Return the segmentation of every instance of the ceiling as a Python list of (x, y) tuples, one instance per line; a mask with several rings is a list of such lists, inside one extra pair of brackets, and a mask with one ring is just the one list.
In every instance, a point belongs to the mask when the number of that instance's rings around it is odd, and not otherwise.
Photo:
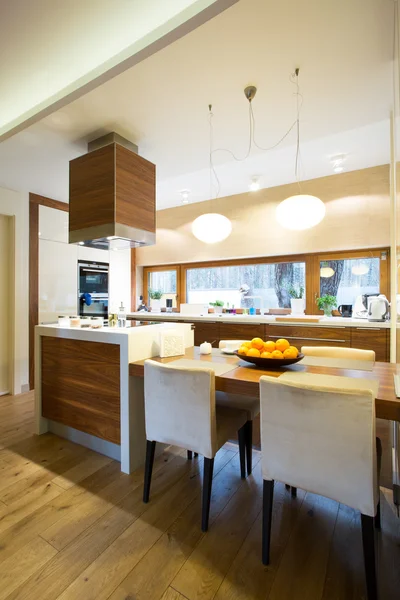
[(0, 54), (3, 59), (0, 65), (0, 139), (9, 135), (86, 92), (142, 60), (239, 0), (112, 0), (34, 0), (0, 0)]
[[(180, 189), (190, 189), (192, 202), (210, 199), (208, 164), (209, 141), (208, 104), (212, 104), (214, 131), (214, 148), (229, 148), (240, 157), (246, 154), (248, 143), (248, 104), (242, 89), (251, 82), (259, 88), (253, 106), (256, 122), (255, 136), (258, 145), (269, 148), (283, 136), (296, 118), (294, 87), (288, 78), (295, 68), (300, 66), (300, 90), (303, 97), (301, 116), (301, 176), (310, 179), (332, 173), (331, 155), (346, 154), (345, 171), (389, 162), (389, 116), (392, 105), (393, 2), (389, 0), (285, 0), (242, 0), (178, 40), (0, 145), (0, 185), (29, 184), (30, 190), (63, 200), (68, 200), (68, 160), (86, 151), (86, 142), (113, 129), (138, 144), (140, 153), (157, 165), (157, 208), (161, 209), (181, 204)], [(214, 159), (222, 196), (247, 191), (250, 178), (257, 175), (263, 188), (294, 181), (295, 134), (293, 130), (275, 150), (266, 152), (254, 148), (246, 161), (236, 162), (228, 152), (214, 152)]]

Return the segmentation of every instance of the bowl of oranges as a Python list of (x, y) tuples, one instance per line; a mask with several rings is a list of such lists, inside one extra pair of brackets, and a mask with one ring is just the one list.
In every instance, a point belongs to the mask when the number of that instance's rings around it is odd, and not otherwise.
[(270, 340), (264, 341), (260, 338), (253, 338), (251, 341), (243, 342), (239, 349), (234, 353), (240, 358), (257, 366), (268, 369), (281, 367), (297, 363), (304, 357), (295, 346), (291, 346), (288, 340), (284, 339), (279, 339), (275, 341)]

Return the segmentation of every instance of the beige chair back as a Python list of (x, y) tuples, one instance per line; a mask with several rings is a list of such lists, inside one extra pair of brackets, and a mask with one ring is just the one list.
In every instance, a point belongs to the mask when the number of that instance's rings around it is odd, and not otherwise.
[[(377, 486), (375, 424), (375, 400), (371, 390), (350, 390), (285, 382), (273, 377), (260, 377), (262, 470), (264, 479), (283, 481), (288, 484), (341, 502), (369, 516), (375, 516), (378, 499)], [(316, 374), (315, 379), (317, 385), (318, 378)]]
[(147, 440), (170, 444), (197, 452), (207, 458), (213, 458), (218, 450), (217, 443), (215, 405), (215, 375), (213, 370), (205, 368), (190, 368), (174, 367), (150, 360), (146, 360), (144, 367), (145, 419)]
[(302, 346), (301, 351), (305, 356), (309, 356), (333, 358), (341, 358), (351, 360), (357, 360), (375, 362), (375, 352), (371, 350), (367, 350), (352, 348), (347, 348), (331, 346)]

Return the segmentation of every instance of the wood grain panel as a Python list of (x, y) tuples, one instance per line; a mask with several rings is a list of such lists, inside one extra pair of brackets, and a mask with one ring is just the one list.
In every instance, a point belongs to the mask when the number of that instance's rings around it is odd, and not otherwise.
[(220, 324), (217, 322), (208, 323), (200, 322), (196, 322), (194, 325), (194, 342), (197, 347), (202, 343), (206, 341), (212, 343), (214, 347), (218, 347), (219, 342), (220, 338)]
[(120, 445), (120, 350), (118, 345), (76, 340), (70, 340), (43, 336), (42, 341), (42, 416)]
[(116, 160), (116, 222), (122, 224), (130, 226), (152, 232), (156, 232), (156, 222), (155, 213), (156, 209), (155, 186), (155, 165), (140, 156), (118, 144), (115, 144)]
[[(299, 338), (312, 340), (317, 339), (325, 341), (334, 340), (339, 340), (350, 345), (350, 333), (349, 328), (333, 327), (317, 327), (319, 326), (308, 327), (305, 325), (266, 325), (266, 329), (265, 334), (267, 338), (273, 338), (276, 336), (284, 338)], [(312, 343), (307, 345), (313, 345)]]
[(114, 222), (115, 198), (115, 180), (114, 173), (115, 151), (115, 143), (104, 147), (74, 159), (69, 164), (70, 183), (69, 187), (70, 223), (70, 231), (75, 231), (94, 226), (108, 224)]
[(371, 328), (351, 328), (351, 347), (356, 348), (370, 350), (374, 350), (376, 354), (376, 361), (388, 361), (389, 359), (387, 348), (387, 340), (390, 335), (390, 331), (387, 329)]
[(255, 337), (259, 337), (264, 339), (265, 335), (265, 324), (254, 324), (224, 323), (220, 323), (220, 339), (227, 339), (250, 340)]
[(63, 202), (32, 193), (29, 193), (29, 201), (36, 204), (45, 206), (56, 209), (61, 210), (65, 212), (69, 212), (69, 203)]
[(29, 386), (30, 390), (34, 390), (34, 373), (35, 369), (34, 364), (35, 342), (35, 327), (38, 323), (39, 311), (39, 290), (38, 292), (39, 277), (39, 204), (31, 201), (32, 194), (30, 194), (29, 213), (29, 326)]

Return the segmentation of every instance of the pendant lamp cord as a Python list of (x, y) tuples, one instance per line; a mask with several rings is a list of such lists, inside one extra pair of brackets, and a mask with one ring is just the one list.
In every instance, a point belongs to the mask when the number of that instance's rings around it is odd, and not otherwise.
[(299, 83), (299, 70), (300, 69), (296, 68), (294, 73), (290, 75), (290, 80), (296, 87), (295, 95), (296, 99), (296, 126), (297, 140), (296, 145), (295, 168), (295, 175), (298, 186), (301, 194), (300, 173), (301, 158), (300, 149), (300, 114), (303, 102), (303, 98), (300, 92)]
[(215, 199), (219, 198), (220, 188), (220, 182), (213, 163), (213, 129), (212, 118), (213, 120), (212, 106), (213, 105), (209, 104), (209, 166), (210, 176), (209, 174), (210, 182), (210, 199), (213, 200), (213, 176), (216, 183), (217, 191), (216, 189)]

